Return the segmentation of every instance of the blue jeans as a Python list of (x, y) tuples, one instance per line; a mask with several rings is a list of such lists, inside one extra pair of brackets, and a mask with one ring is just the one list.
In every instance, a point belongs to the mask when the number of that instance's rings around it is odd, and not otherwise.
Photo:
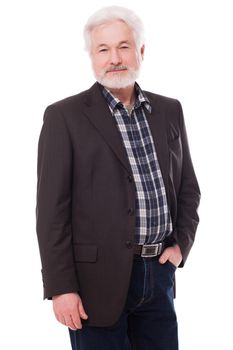
[(127, 300), (123, 311), (118, 321), (112, 327), (95, 327), (85, 326), (80, 330), (75, 331), (69, 330), (72, 347), (73, 350), (178, 350), (178, 340), (176, 315), (173, 302), (173, 292), (175, 267), (169, 261), (162, 266), (158, 261), (158, 257), (152, 258), (142, 258), (138, 256), (134, 260)]

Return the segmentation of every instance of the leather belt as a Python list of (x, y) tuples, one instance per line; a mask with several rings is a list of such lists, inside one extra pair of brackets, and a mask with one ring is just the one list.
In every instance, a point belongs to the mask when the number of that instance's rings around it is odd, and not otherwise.
[(159, 256), (162, 252), (164, 250), (165, 244), (164, 242), (158, 242), (160, 243), (153, 244), (149, 244), (139, 245), (135, 244), (134, 247), (134, 254), (143, 257), (152, 257)]

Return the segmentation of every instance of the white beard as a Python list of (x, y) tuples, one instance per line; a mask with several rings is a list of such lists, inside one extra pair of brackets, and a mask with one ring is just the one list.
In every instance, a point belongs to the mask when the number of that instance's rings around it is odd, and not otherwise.
[(107, 74), (104, 70), (101, 74), (97, 74), (94, 72), (96, 79), (99, 83), (107, 88), (114, 89), (120, 89), (125, 88), (134, 84), (138, 77), (140, 72), (140, 68), (136, 70), (130, 69), (132, 68), (127, 68), (127, 73), (114, 73), (114, 74), (111, 78), (107, 78), (106, 75)]

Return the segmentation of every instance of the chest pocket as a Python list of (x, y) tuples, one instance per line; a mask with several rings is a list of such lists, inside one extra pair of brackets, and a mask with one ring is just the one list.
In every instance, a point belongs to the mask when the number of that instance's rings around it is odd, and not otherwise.
[(168, 140), (169, 158), (169, 175), (173, 185), (176, 193), (178, 193), (180, 185), (181, 179), (182, 169), (183, 157), (182, 142), (181, 137), (179, 131), (171, 128)]
[(178, 162), (181, 160), (182, 160), (182, 144), (180, 134), (180, 132), (178, 128), (171, 124), (169, 128), (168, 140), (168, 144), (169, 150), (173, 157), (175, 157)]

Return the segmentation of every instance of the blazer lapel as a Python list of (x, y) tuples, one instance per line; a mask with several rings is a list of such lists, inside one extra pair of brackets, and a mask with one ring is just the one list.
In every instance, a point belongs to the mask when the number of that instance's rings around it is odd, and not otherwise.
[(150, 100), (152, 108), (152, 113), (150, 114), (147, 110), (145, 111), (147, 119), (151, 132), (155, 147), (157, 156), (165, 187), (168, 198), (169, 196), (169, 152), (167, 140), (167, 133), (166, 122), (165, 117), (163, 113), (159, 111), (157, 104), (156, 106), (156, 101), (152, 101)]
[(87, 99), (84, 112), (89, 120), (96, 128), (105, 140), (127, 171), (131, 174), (132, 172), (128, 159), (127, 154), (122, 141), (119, 131), (117, 128), (115, 121), (103, 96), (96, 82), (89, 91), (89, 95)]

